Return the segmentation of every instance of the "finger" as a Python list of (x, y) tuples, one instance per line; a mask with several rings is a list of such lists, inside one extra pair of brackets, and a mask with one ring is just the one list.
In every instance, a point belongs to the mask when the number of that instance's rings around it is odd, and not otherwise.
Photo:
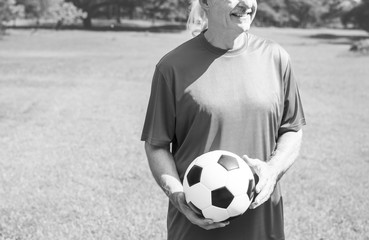
[(230, 223), (228, 222), (216, 222), (218, 223), (214, 223), (206, 226), (199, 226), (202, 227), (207, 230), (215, 229), (217, 228), (221, 228), (226, 226)]
[(252, 168), (256, 168), (258, 166), (258, 162), (257, 159), (253, 159), (248, 157), (247, 155), (243, 155), (243, 157), (242, 157), (248, 165)]
[(254, 209), (258, 207), (267, 201), (270, 197), (273, 191), (273, 188), (270, 186), (265, 186), (262, 191), (256, 196), (254, 202), (250, 205), (250, 209)]
[(196, 212), (188, 205), (186, 204), (183, 209), (183, 213), (193, 224), (200, 225), (210, 225), (214, 223), (215, 222), (211, 219), (207, 219), (200, 215)]
[(228, 222), (214, 222), (213, 220), (209, 219), (200, 218), (196, 215), (190, 214), (188, 217), (188, 218), (193, 224), (197, 225), (202, 228), (207, 230), (224, 227), (228, 225), (230, 223)]
[(262, 197), (257, 198), (259, 197), (255, 198), (255, 201), (251, 204), (249, 208), (252, 209), (254, 209), (258, 207), (263, 204), (266, 200), (266, 197), (264, 196), (260, 196)]
[(243, 158), (248, 165), (251, 169), (254, 175), (255, 174), (260, 175), (261, 170), (263, 166), (261, 165), (265, 164), (265, 163), (258, 159), (254, 159), (249, 157), (246, 155), (244, 155)]
[(211, 219), (206, 219), (197, 215), (195, 211), (192, 210), (185, 200), (184, 195), (183, 193), (183, 195), (179, 193), (178, 195), (180, 207), (182, 210), (182, 212), (191, 223), (208, 230), (227, 226), (230, 222), (215, 222)]
[(260, 193), (265, 187), (267, 183), (267, 179), (265, 178), (259, 178), (259, 182), (257, 183), (255, 187), (255, 191), (256, 193)]
[(193, 211), (188, 208), (188, 212), (186, 211), (185, 215), (191, 223), (196, 225), (202, 228), (207, 230), (224, 227), (228, 225), (229, 223), (228, 221), (222, 222), (215, 222), (211, 219), (208, 219), (200, 217), (193, 212)]

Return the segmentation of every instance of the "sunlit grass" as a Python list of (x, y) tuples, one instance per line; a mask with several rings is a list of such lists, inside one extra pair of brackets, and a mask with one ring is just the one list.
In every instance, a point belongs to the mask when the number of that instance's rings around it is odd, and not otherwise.
[[(147, 166), (142, 144), (139, 140), (149, 92), (151, 78), (156, 62), (168, 51), (189, 38), (189, 34), (163, 34), (124, 32), (42, 31), (12, 31), (0, 43), (0, 239), (122, 239), (126, 240), (147, 239), (165, 239), (167, 201), (165, 196), (156, 185)], [(369, 168), (369, 123), (368, 118), (369, 58), (348, 53), (347, 36), (365, 34), (361, 32), (324, 30), (271, 29), (254, 29), (255, 33), (275, 40), (285, 47), (292, 57), (294, 69), (299, 81), (308, 124), (304, 131), (304, 142), (300, 158), (283, 180), (286, 231), (287, 239), (368, 239), (369, 179), (367, 175)], [(327, 33), (340, 37), (332, 39), (312, 38), (308, 36)]]

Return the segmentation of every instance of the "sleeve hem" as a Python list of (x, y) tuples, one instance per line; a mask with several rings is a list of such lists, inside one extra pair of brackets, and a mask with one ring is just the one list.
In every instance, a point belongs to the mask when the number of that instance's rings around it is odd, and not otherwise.
[(150, 144), (151, 145), (160, 147), (165, 146), (167, 146), (172, 142), (164, 140), (156, 139), (143, 135), (141, 138), (141, 141), (144, 141)]
[(278, 134), (278, 136), (280, 136), (287, 132), (297, 132), (302, 129), (303, 126), (306, 125), (306, 121), (305, 119), (301, 119), (299, 123), (294, 125), (290, 126), (283, 128), (285, 127), (280, 127)]

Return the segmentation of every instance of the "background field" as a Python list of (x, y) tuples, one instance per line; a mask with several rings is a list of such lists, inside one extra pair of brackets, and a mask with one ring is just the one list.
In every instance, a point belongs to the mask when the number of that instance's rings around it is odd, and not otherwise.
[[(67, 31), (13, 31), (0, 42), (0, 239), (28, 240), (39, 239), (118, 239), (128, 240), (149, 239), (157, 240), (165, 238), (165, 220), (167, 201), (165, 196), (156, 185), (149, 171), (142, 144), (139, 140), (155, 63), (168, 51), (190, 37), (188, 33), (103, 32)], [(292, 57), (295, 71), (299, 82), (308, 124), (304, 130), (304, 141), (300, 158), (283, 180), (286, 233), (288, 240), (369, 239), (369, 95), (369, 57), (350, 53), (348, 44), (352, 38), (365, 36), (365, 32), (334, 30), (298, 30), (269, 28), (265, 29), (253, 29), (254, 33), (275, 40), (285, 47)]]

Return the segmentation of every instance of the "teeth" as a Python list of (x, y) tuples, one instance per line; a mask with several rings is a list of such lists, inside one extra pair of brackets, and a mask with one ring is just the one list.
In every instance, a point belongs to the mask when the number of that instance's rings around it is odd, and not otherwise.
[(238, 17), (241, 17), (252, 13), (252, 9), (248, 9), (245, 11), (237, 12), (233, 12), (232, 15), (234, 15)]
[(235, 13), (231, 14), (234, 15), (238, 17), (242, 17), (248, 15), (248, 13), (244, 14), (245, 13)]

